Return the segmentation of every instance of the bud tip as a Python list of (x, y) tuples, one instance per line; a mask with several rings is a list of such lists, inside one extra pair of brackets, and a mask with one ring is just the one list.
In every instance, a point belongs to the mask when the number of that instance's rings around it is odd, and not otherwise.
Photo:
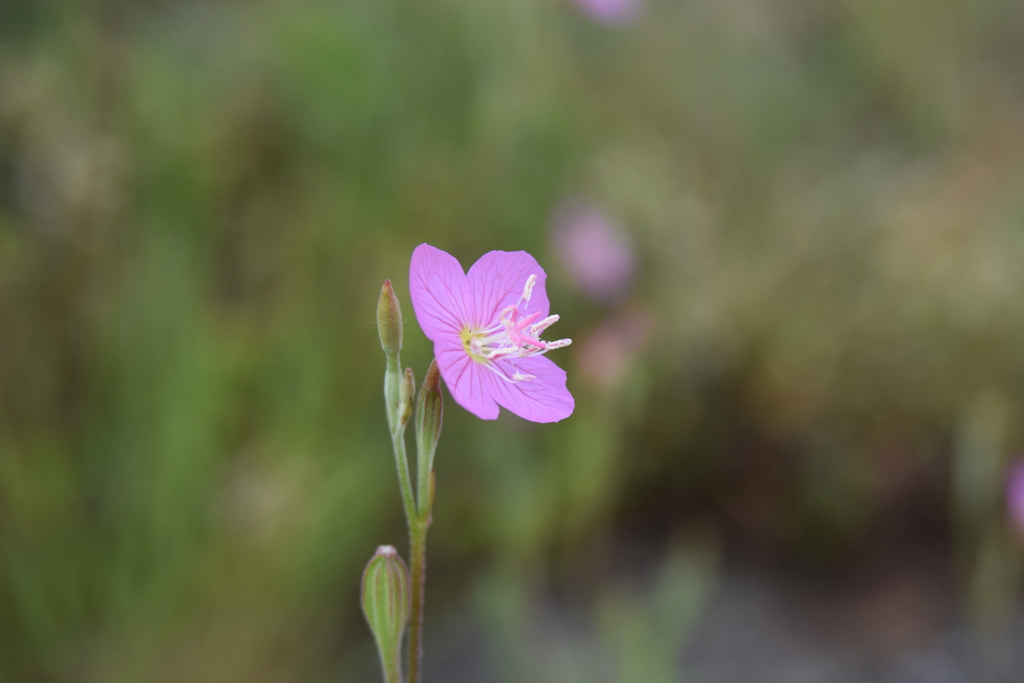
[(424, 380), (423, 389), (429, 390), (439, 390), (440, 384), (440, 373), (437, 364), (436, 358), (432, 360), (432, 361)]
[(385, 280), (382, 286), (377, 308), (377, 321), (379, 334), (383, 350), (389, 355), (397, 354), (401, 350), (402, 344), (402, 323), (400, 305), (390, 280)]

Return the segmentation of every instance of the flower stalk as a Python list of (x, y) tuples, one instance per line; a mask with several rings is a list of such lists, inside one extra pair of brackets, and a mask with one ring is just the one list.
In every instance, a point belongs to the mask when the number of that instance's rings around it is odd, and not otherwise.
[(440, 388), (440, 374), (435, 359), (431, 364), (418, 397), (416, 414), (417, 474), (417, 508), (418, 514), (415, 524), (410, 524), (411, 583), (412, 587), (409, 647), (409, 683), (419, 683), (421, 675), (423, 616), (424, 609), (426, 556), (426, 537), (431, 521), (435, 482), (433, 470), (433, 460), (443, 421), (443, 400)]
[(408, 659), (409, 683), (420, 683), (422, 664), (422, 642), (424, 611), (426, 556), (426, 538), (429, 521), (418, 520), (410, 528), (411, 586), (411, 607), (409, 625), (409, 654)]
[[(436, 361), (432, 363), (417, 398), (413, 370), (401, 366), (402, 329), (400, 305), (389, 280), (384, 282), (378, 304), (377, 319), (382, 348), (386, 356), (384, 390), (388, 425), (394, 453), (397, 474), (409, 531), (410, 549), (410, 571), (405, 575), (409, 593), (407, 622), (409, 626), (408, 683), (420, 683), (421, 673), (426, 557), (426, 535), (431, 522), (431, 513), (434, 496), (433, 460), (442, 424), (443, 401), (440, 386), (440, 375)], [(414, 493), (406, 449), (405, 430), (414, 413), (417, 450), (416, 488)], [(401, 683), (400, 660), (392, 655), (391, 638), (388, 648), (379, 648), (386, 683)], [(364, 609), (376, 636), (377, 630), (370, 618), (371, 612)]]

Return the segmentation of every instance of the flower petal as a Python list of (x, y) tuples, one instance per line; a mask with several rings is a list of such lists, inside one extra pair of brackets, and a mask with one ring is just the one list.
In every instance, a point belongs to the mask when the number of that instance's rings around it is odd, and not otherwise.
[(566, 387), (566, 372), (544, 356), (534, 356), (526, 358), (504, 359), (494, 362), (496, 369), (510, 379), (515, 372), (536, 377), (532, 380), (510, 382), (485, 369), (489, 393), (499, 405), (527, 420), (543, 423), (559, 421), (571, 415), (574, 409), (574, 399)]
[(478, 328), (486, 328), (496, 323), (501, 310), (517, 303), (522, 295), (527, 278), (535, 274), (537, 278), (526, 313), (541, 312), (540, 318), (548, 317), (549, 303), (545, 289), (546, 273), (531, 255), (523, 251), (512, 252), (492, 251), (482, 256), (471, 268), (467, 276), (468, 289), (472, 297), (476, 324)]
[(500, 409), (489, 391), (489, 386), (483, 376), (492, 374), (487, 368), (471, 359), (460, 341), (447, 336), (442, 336), (435, 341), (434, 351), (440, 372), (454, 400), (465, 409), (482, 419), (492, 420), (497, 418)]
[(459, 262), (448, 253), (427, 244), (421, 244), (413, 252), (410, 268), (410, 294), (417, 319), (426, 336), (435, 341), (442, 336), (454, 334), (457, 338), (462, 328), (469, 320), (468, 316), (470, 300), (466, 294), (466, 277)]

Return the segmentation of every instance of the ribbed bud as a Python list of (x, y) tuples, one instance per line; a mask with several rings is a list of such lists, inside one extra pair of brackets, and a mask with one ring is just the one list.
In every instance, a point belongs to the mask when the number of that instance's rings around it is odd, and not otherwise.
[(377, 309), (377, 324), (382, 347), (386, 354), (391, 355), (399, 353), (402, 347), (403, 332), (402, 327), (402, 319), (399, 301), (393, 290), (390, 280), (385, 280), (382, 287)]
[[(443, 418), (443, 399), (440, 384), (440, 375), (435, 358), (431, 364), (419, 393), (417, 409), (416, 436), (420, 467), (419, 475), (424, 487), (428, 474), (433, 470), (433, 458), (441, 431)], [(422, 487), (420, 501), (424, 500), (423, 494), (427, 493)]]
[(362, 585), (362, 605), (363, 611), (377, 644), (386, 680), (391, 681), (401, 681), (400, 665), (403, 634), (410, 616), (411, 606), (410, 580), (408, 569), (393, 546), (385, 545), (379, 547), (364, 571)]
[(400, 385), (399, 402), (399, 421), (401, 426), (405, 426), (411, 418), (413, 413), (415, 392), (415, 382), (413, 372), (411, 368), (406, 368)]

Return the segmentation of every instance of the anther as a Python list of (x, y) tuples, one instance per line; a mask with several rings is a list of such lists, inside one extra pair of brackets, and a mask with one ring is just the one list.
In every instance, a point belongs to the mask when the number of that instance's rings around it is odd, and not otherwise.
[(532, 336), (538, 337), (542, 332), (560, 319), (559, 315), (555, 314), (548, 317), (535, 324), (531, 327)]
[(522, 297), (522, 300), (529, 302), (532, 294), (532, 291), (537, 279), (536, 275), (531, 274), (526, 281)]
[(562, 339), (545, 343), (545, 350), (549, 350), (566, 347), (572, 344), (572, 339)]

